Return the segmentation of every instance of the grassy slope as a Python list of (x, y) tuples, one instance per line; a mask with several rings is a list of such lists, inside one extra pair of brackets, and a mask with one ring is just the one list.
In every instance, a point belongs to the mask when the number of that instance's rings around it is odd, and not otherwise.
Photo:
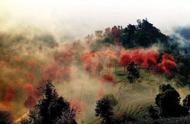
[[(133, 118), (143, 120), (147, 118), (148, 114), (148, 108), (150, 105), (154, 105), (154, 101), (155, 97), (158, 92), (158, 88), (160, 84), (167, 83), (167, 82), (174, 83), (175, 83), (175, 80), (169, 80), (165, 75), (161, 74), (155, 73), (149, 70), (145, 70), (141, 69), (140, 72), (140, 78), (133, 83), (129, 83), (127, 79), (125, 74), (123, 73), (122, 68), (117, 68), (115, 74), (116, 72), (116, 77), (117, 81), (121, 81), (120, 82), (116, 84), (113, 90), (113, 94), (116, 98), (118, 100), (118, 104), (115, 108), (115, 112), (116, 116), (120, 116), (124, 113)], [(100, 124), (100, 121), (95, 117), (91, 116), (86, 120), (90, 120), (86, 122), (89, 124)]]

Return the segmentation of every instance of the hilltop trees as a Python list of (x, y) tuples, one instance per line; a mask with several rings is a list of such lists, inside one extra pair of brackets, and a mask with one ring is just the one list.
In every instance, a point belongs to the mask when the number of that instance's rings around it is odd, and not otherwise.
[(76, 124), (75, 118), (75, 114), (74, 110), (70, 108), (69, 102), (65, 101), (63, 97), (58, 96), (58, 95), (54, 87), (50, 81), (49, 80), (42, 90), (43, 95), (42, 98), (35, 107), (31, 110), (29, 114), (29, 118), (26, 120), (24, 120), (20, 123), (23, 124)]
[(124, 30), (125, 34), (129, 35), (124, 37), (130, 37), (127, 39), (123, 38), (127, 47), (133, 48), (134, 47), (148, 47), (155, 43), (161, 42), (163, 43), (165, 42), (166, 44), (167, 38), (168, 40), (167, 36), (160, 32), (160, 30), (153, 26), (154, 25), (150, 23), (147, 19), (142, 19), (144, 20), (137, 20), (138, 25), (128, 25), (128, 27)]
[[(111, 44), (115, 43), (113, 40), (120, 43), (121, 44), (125, 47), (129, 48), (144, 47), (148, 47), (156, 43), (162, 43), (166, 45), (167, 44), (168, 44), (167, 40), (169, 40), (169, 37), (162, 33), (161, 33), (159, 29), (158, 29), (146, 19), (142, 19), (144, 20), (137, 20), (137, 25), (135, 25), (129, 24), (127, 27), (123, 28), (120, 26), (115, 26), (113, 27), (111, 32), (111, 36), (109, 35), (105, 37), (102, 41), (106, 43), (110, 43)], [(109, 42), (107, 39), (111, 38), (109, 37), (113, 37), (111, 41), (110, 39)]]

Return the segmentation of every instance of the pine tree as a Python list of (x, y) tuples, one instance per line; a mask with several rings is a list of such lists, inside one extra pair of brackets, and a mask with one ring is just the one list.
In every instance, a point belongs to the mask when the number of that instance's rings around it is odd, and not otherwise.
[(117, 102), (113, 96), (111, 95), (107, 95), (109, 96), (105, 96), (101, 99), (97, 101), (95, 112), (96, 112), (96, 116), (100, 117), (102, 121), (101, 123), (104, 124), (115, 124), (115, 121), (113, 117), (114, 115), (113, 108), (117, 103)]
[(180, 96), (178, 92), (170, 85), (168, 84), (169, 85), (164, 85), (160, 86), (160, 92), (156, 97), (155, 101), (158, 106), (160, 109), (160, 116), (165, 117), (176, 117), (183, 116), (188, 114), (188, 109), (187, 109), (184, 107), (180, 105)]
[(76, 124), (75, 117), (75, 112), (74, 110), (70, 108), (69, 102), (65, 101), (63, 98), (63, 97), (58, 96), (57, 92), (56, 92), (55, 88), (51, 82), (52, 81), (48, 81), (45, 86), (41, 89), (42, 91), (42, 98), (35, 107), (31, 110), (29, 115), (29, 119), (25, 120), (22, 121), (21, 124)]

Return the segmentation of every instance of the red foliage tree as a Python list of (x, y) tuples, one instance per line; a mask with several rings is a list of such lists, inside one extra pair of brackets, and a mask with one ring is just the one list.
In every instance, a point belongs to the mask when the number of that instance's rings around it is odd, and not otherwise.
[(169, 54), (165, 53), (166, 54), (162, 55), (162, 58), (161, 63), (158, 64), (156, 68), (157, 68), (157, 71), (167, 74), (168, 76), (172, 76), (172, 71), (176, 69), (177, 65), (173, 56)]
[(113, 76), (113, 75), (108, 74), (104, 74), (103, 76), (102, 74), (101, 81), (107, 83), (115, 84), (115, 80)]
[(3, 99), (3, 100), (5, 103), (9, 103), (12, 102), (15, 97), (15, 89), (13, 87), (9, 86), (6, 90), (5, 95)]
[(126, 66), (131, 62), (131, 56), (129, 52), (125, 51), (126, 52), (121, 53), (119, 64), (125, 67)]

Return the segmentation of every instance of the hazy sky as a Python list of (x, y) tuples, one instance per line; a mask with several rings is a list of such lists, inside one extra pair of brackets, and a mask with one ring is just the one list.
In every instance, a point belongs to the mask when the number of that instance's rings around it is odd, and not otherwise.
[(91, 32), (97, 29), (101, 29), (108, 26), (117, 25), (121, 25), (125, 26), (129, 23), (134, 23), (138, 19), (148, 18), (152, 23), (160, 28), (164, 31), (168, 31), (173, 27), (186, 25), (190, 25), (190, 0), (0, 0), (0, 13), (1, 21), (5, 20), (4, 22), (8, 21), (18, 23), (30, 23), (50, 29), (59, 32), (63, 31), (70, 32), (77, 35), (82, 35), (87, 32)]

